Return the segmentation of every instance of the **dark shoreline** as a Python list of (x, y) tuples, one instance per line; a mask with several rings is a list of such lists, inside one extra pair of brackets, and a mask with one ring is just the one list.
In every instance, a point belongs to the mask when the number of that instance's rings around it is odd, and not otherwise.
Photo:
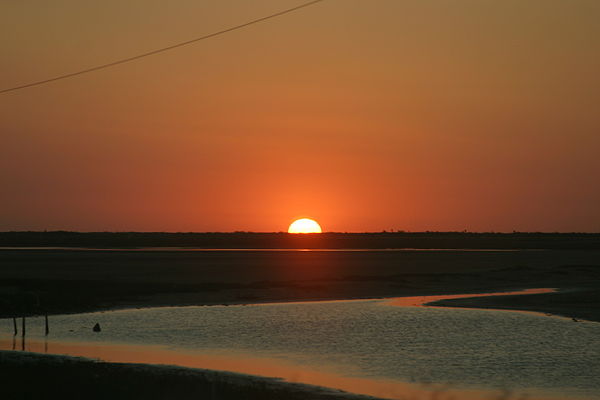
[(319, 234), (306, 234), (296, 235), (283, 232), (198, 232), (177, 233), (163, 232), (81, 232), (59, 231), (13, 231), (0, 233), (0, 247), (67, 247), (112, 248), (175, 247), (186, 248), (206, 248), (289, 249), (400, 249), (404, 248), (423, 249), (515, 249), (600, 250), (600, 233), (515, 232), (511, 233), (495, 232), (420, 232), (387, 231), (366, 233), (352, 233), (330, 232)]
[(510, 311), (521, 311), (541, 313), (551, 316), (559, 316), (572, 319), (576, 322), (583, 320), (593, 322), (600, 322), (600, 291), (582, 288), (570, 288), (551, 293), (520, 295), (494, 296), (484, 297), (467, 297), (456, 299), (447, 299), (428, 303), (426, 306), (458, 308), (468, 308), (491, 309)]
[(353, 394), (333, 389), (304, 384), (286, 382), (280, 379), (255, 376), (229, 372), (172, 366), (105, 362), (99, 362), (84, 358), (13, 351), (0, 351), (0, 376), (2, 383), (2, 395), (12, 399), (28, 399), (45, 398), (49, 395), (63, 399), (121, 399), (128, 400), (140, 398), (149, 399), (165, 399), (272, 400), (288, 399), (293, 400), (378, 400), (374, 397)]
[(363, 251), (335, 251), (331, 252), (309, 251), (256, 251), (242, 252), (220, 251), (104, 251), (100, 250), (78, 251), (52, 249), (42, 250), (0, 250), (0, 317), (15, 317), (86, 312), (120, 308), (197, 305), (384, 298), (413, 296), (501, 292), (529, 288), (559, 288), (561, 293), (524, 296), (503, 300), (499, 298), (453, 301), (448, 306), (461, 306), (531, 310), (600, 321), (600, 251), (588, 250), (513, 251)]
[[(156, 302), (143, 300), (111, 305), (97, 306), (91, 305), (85, 308), (62, 310), (58, 309), (45, 313), (29, 313), (27, 317), (32, 317), (99, 312), (160, 307), (211, 306), (231, 306), (282, 303), (336, 301), (389, 300), (400, 297), (459, 295), (464, 295), (464, 298), (441, 300), (427, 303), (423, 306), (430, 307), (488, 309), (534, 312), (546, 315), (585, 320), (592, 322), (600, 322), (600, 291), (583, 288), (573, 288), (563, 289), (557, 288), (557, 292), (540, 294), (504, 295), (469, 297), (471, 295), (484, 293), (481, 291), (458, 292), (446, 290), (442, 292), (433, 291), (421, 292), (415, 292), (408, 295), (395, 296), (336, 297), (267, 299), (260, 301), (232, 301), (198, 302), (176, 301)], [(498, 293), (516, 291), (531, 288), (507, 288), (487, 291), (485, 293)], [(0, 318), (20, 317), (12, 314), (0, 312)]]

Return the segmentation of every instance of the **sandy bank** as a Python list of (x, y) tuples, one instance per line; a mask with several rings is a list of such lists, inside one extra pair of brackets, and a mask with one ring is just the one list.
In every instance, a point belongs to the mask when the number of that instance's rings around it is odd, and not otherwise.
[(53, 398), (70, 399), (131, 399), (135, 398), (154, 399), (216, 399), (220, 400), (241, 399), (340, 400), (374, 400), (374, 397), (356, 395), (332, 389), (302, 384), (285, 382), (274, 378), (266, 378), (227, 372), (167, 366), (97, 362), (91, 360), (79, 358), (7, 351), (0, 351), (0, 380), (2, 384), (2, 397), (9, 399), (27, 399), (44, 398), (51, 394)]
[(498, 309), (521, 311), (530, 311), (572, 318), (575, 322), (582, 320), (600, 322), (600, 290), (588, 288), (571, 288), (555, 292), (523, 295), (490, 296), (486, 297), (468, 297), (435, 301), (427, 304), (428, 306), (445, 307), (475, 308)]

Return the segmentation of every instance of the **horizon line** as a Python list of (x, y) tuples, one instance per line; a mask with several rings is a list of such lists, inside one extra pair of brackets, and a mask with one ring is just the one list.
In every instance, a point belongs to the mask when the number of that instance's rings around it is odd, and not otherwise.
[(368, 231), (325, 231), (321, 233), (289, 233), (285, 231), (248, 231), (244, 230), (226, 231), (126, 231), (114, 230), (116, 231), (102, 230), (82, 231), (58, 229), (56, 230), (14, 230), (0, 231), (0, 234), (17, 233), (37, 233), (41, 234), (50, 233), (65, 233), (88, 234), (278, 234), (301, 235), (344, 234), (447, 234), (578, 234), (595, 235), (600, 234), (600, 231), (520, 231), (516, 230), (510, 231), (484, 231), (452, 230), (447, 231), (443, 230), (435, 231), (430, 230), (420, 231), (394, 230)]

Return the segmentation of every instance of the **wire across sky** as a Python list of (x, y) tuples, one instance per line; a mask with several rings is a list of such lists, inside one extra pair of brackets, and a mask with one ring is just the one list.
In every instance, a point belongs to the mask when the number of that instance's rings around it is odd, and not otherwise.
[(221, 35), (272, 19), (317, 4), (326, 0), (313, 0), (285, 10), (272, 14), (235, 26), (196, 38), (151, 51), (115, 61), (66, 74), (53, 77), (46, 79), (4, 89), (0, 90), (0, 94), (19, 90), (77, 76), (112, 67), (168, 51)]

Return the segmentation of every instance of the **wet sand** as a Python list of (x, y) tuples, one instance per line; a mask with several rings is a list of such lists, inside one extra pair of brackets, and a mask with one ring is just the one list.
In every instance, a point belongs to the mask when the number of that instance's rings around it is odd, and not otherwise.
[(434, 306), (447, 300), (462, 299), (469, 298), (467, 299), (495, 297), (518, 296), (547, 293), (553, 293), (557, 290), (550, 288), (529, 288), (531, 289), (526, 289), (508, 292), (483, 293), (471, 294), (456, 294), (425, 296), (415, 296), (394, 298), (388, 301), (388, 304), (395, 306), (406, 307), (423, 307)]
[[(323, 387), (231, 372), (173, 366), (110, 362), (99, 362), (84, 358), (9, 351), (0, 351), (0, 376), (2, 380), (2, 395), (12, 399), (35, 399), (48, 397), (66, 399), (121, 399), (128, 400), (142, 398), (150, 400), (195, 399), (227, 400), (386, 400), (408, 399), (413, 400), (499, 400), (516, 400), (524, 397), (503, 391), (458, 390), (444, 385), (420, 385), (381, 381), (378, 386), (382, 394), (389, 392), (390, 396), (376, 397), (351, 393)], [(527, 395), (528, 400), (559, 400), (565, 397), (547, 395)], [(358, 391), (368, 391), (369, 382), (356, 382)]]
[(508, 295), (504, 296), (476, 297), (469, 297), (457, 299), (445, 299), (428, 303), (429, 306), (446, 307), (479, 308), (535, 312), (571, 318), (575, 323), (582, 320), (600, 322), (600, 291), (596, 289), (582, 288), (576, 288), (555, 292), (534, 294), (523, 296)]
[[(282, 391), (282, 382), (289, 384), (283, 386), (291, 396), (281, 398), (293, 398), (297, 395), (309, 399), (315, 398), (348, 399), (378, 399), (383, 398), (395, 400), (429, 398), (442, 389), (446, 396), (454, 395), (464, 399), (479, 399), (493, 397), (498, 391), (470, 390), (460, 390), (444, 385), (424, 385), (391, 380), (350, 377), (334, 372), (315, 371), (308, 368), (286, 363), (281, 360), (250, 356), (229, 356), (196, 352), (182, 352), (168, 349), (158, 346), (144, 346), (46, 341), (27, 340), (26, 352), (0, 352), (0, 370), (7, 364), (32, 363), (36, 360), (43, 363), (56, 362), (56, 355), (45, 358), (41, 353), (65, 355), (67, 362), (77, 361), (86, 368), (90, 365), (86, 360), (100, 359), (105, 369), (118, 368), (127, 371), (132, 368), (142, 375), (149, 375), (153, 372), (171, 377), (179, 375), (192, 375), (197, 382), (226, 384), (234, 387), (228, 389), (249, 387), (251, 392), (257, 387), (261, 388), (263, 397), (267, 399)], [(10, 348), (9, 340), (0, 340), (0, 349)], [(148, 365), (176, 366), (151, 369), (139, 367)], [(20, 339), (16, 339), (13, 344), (20, 347)], [(85, 359), (76, 359), (72, 357), (85, 357)], [(221, 398), (228, 398), (228, 394), (224, 394)]]
[(558, 293), (502, 298), (457, 301), (451, 305), (532, 310), (600, 321), (600, 251), (590, 250), (510, 251), (334, 251), (249, 251), (243, 252), (221, 251), (104, 251), (30, 250), (0, 250), (0, 317), (79, 312), (128, 307), (228, 304), (339, 299), (379, 298), (451, 294), (500, 292), (536, 287), (558, 288)]
[(279, 379), (253, 376), (229, 372), (156, 365), (104, 362), (96, 362), (88, 359), (7, 351), (0, 351), (0, 371), (3, 398), (16, 399), (39, 399), (48, 397), (66, 399), (205, 399), (223, 400), (256, 399), (266, 400), (273, 399), (303, 400), (307, 399), (324, 400), (367, 400), (376, 398), (348, 393), (337, 390), (303, 384), (284, 382)]

